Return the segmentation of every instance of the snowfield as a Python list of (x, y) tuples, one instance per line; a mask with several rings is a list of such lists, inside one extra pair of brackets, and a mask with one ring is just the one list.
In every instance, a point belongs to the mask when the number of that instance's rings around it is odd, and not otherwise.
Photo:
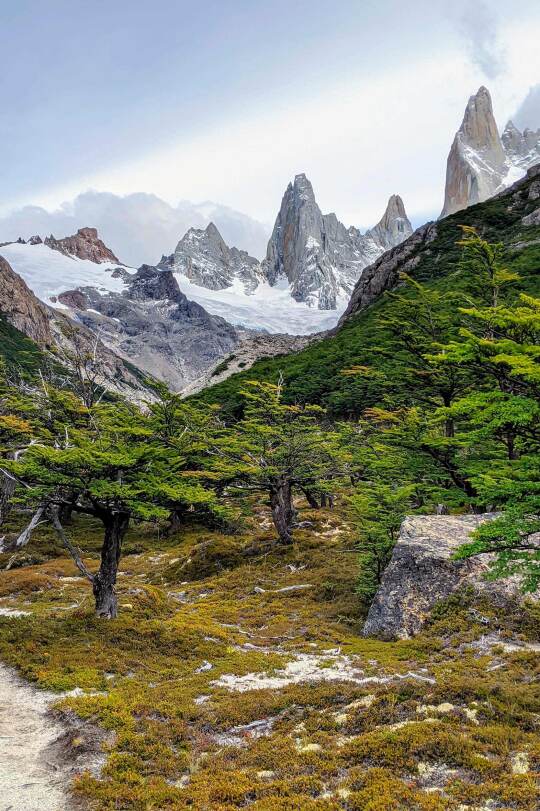
[[(346, 298), (338, 301), (338, 309), (325, 311), (297, 302), (291, 297), (289, 284), (284, 279), (272, 288), (267, 282), (260, 283), (254, 293), (246, 294), (243, 283), (237, 279), (231, 287), (221, 290), (211, 290), (192, 283), (182, 273), (175, 276), (182, 291), (189, 299), (198, 303), (210, 313), (222, 317), (233, 325), (266, 332), (305, 335), (329, 329), (336, 325), (348, 302)], [(0, 254), (23, 279), (36, 296), (49, 305), (59, 308), (64, 307), (52, 299), (65, 291), (88, 286), (97, 288), (99, 292), (121, 292), (126, 288), (122, 278), (114, 278), (111, 272), (120, 265), (111, 263), (99, 264), (66, 256), (42, 244), (34, 245), (13, 243), (0, 248)], [(131, 274), (135, 269), (125, 268)]]
[(101, 292), (121, 292), (124, 288), (124, 282), (119, 278), (113, 278), (112, 271), (121, 265), (117, 263), (105, 263), (97, 264), (90, 261), (67, 256), (42, 244), (34, 245), (14, 243), (0, 248), (0, 256), (4, 257), (15, 272), (19, 274), (36, 296), (47, 304), (62, 308), (62, 305), (51, 301), (51, 298), (65, 291), (87, 286), (95, 287)]
[(348, 299), (339, 300), (337, 310), (321, 310), (295, 301), (290, 294), (290, 286), (286, 280), (281, 280), (273, 287), (266, 282), (261, 282), (252, 294), (246, 294), (243, 283), (236, 279), (232, 286), (221, 290), (211, 290), (194, 284), (183, 275), (177, 273), (175, 276), (182, 291), (189, 299), (198, 303), (210, 313), (222, 317), (233, 325), (273, 333), (285, 333), (295, 335), (306, 335), (334, 328), (347, 305)]

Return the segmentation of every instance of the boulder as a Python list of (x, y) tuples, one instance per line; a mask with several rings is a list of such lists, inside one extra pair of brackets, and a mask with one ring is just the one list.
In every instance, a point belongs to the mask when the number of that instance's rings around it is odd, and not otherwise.
[(497, 517), (493, 512), (481, 515), (451, 516), (447, 515), (411, 516), (405, 518), (390, 562), (384, 573), (380, 586), (370, 608), (363, 630), (364, 636), (375, 636), (385, 639), (408, 638), (420, 631), (436, 603), (447, 598), (459, 589), (471, 586), (478, 594), (486, 594), (502, 605), (519, 596), (519, 582), (514, 578), (489, 582), (485, 577), (489, 570), (492, 555), (483, 555), (465, 560), (453, 560), (452, 557), (458, 548), (469, 540), (471, 533), (482, 523)]

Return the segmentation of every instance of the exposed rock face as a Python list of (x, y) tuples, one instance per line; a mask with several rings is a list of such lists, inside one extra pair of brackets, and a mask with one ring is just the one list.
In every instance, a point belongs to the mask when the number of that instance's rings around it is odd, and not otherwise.
[(383, 575), (382, 582), (371, 606), (363, 630), (364, 635), (381, 637), (386, 639), (407, 638), (417, 633), (421, 628), (437, 602), (446, 598), (463, 587), (473, 587), (476, 592), (487, 595), (503, 604), (510, 599), (519, 595), (519, 584), (512, 580), (491, 582), (484, 579), (489, 569), (489, 555), (460, 561), (452, 560), (452, 556), (459, 547), (468, 541), (472, 532), (483, 522), (495, 518), (494, 514), (458, 516), (417, 516), (407, 517), (402, 524), (399, 537), (390, 562)]
[(187, 299), (181, 291), (172, 270), (162, 270), (144, 264), (135, 274), (130, 276), (124, 291), (103, 294), (95, 288), (88, 287), (62, 295), (62, 301), (72, 308), (81, 322), (99, 335), (112, 350), (141, 369), (164, 381), (176, 390), (180, 390), (233, 350), (240, 340), (235, 329), (222, 318), (210, 315), (203, 307)]
[(0, 311), (11, 324), (42, 347), (48, 347), (52, 345), (53, 341), (50, 325), (50, 316), (48, 308), (33, 294), (21, 277), (16, 274), (6, 260), (0, 256)]
[(247, 253), (234, 247), (229, 249), (215, 225), (211, 222), (204, 230), (191, 228), (179, 242), (173, 255), (169, 257), (162, 257), (158, 267), (167, 268), (183, 275), (197, 285), (216, 290), (231, 286), (235, 279), (240, 279), (248, 292), (257, 286), (262, 277), (259, 261)]
[[(57, 250), (66, 255), (74, 256), (82, 259), (91, 261), (96, 263), (107, 262), (119, 263), (118, 258), (114, 254), (103, 242), (98, 235), (97, 229), (86, 227), (79, 229), (75, 235), (59, 239), (51, 235), (44, 240), (45, 244), (51, 248)], [(42, 240), (38, 237), (32, 237), (31, 244), (37, 244)]]
[(296, 175), (294, 182), (287, 187), (268, 247), (266, 259), (264, 263), (265, 273), (272, 285), (281, 277), (285, 277), (290, 284), (291, 294), (297, 301), (303, 301), (320, 309), (336, 309), (337, 298), (348, 296), (363, 270), (391, 245), (412, 232), (400, 197), (395, 196), (391, 198), (384, 216), (375, 228), (363, 235), (354, 227), (346, 228), (334, 214), (323, 215), (316, 202), (312, 186), (304, 174)]
[(342, 325), (347, 320), (372, 303), (386, 290), (393, 288), (399, 281), (401, 272), (412, 272), (418, 261), (417, 255), (422, 248), (434, 240), (437, 234), (437, 224), (430, 222), (419, 228), (407, 239), (402, 243), (384, 254), (367, 268), (363, 272), (353, 291), (348, 307), (339, 322), (338, 327)]
[(461, 126), (456, 135), (448, 156), (444, 205), (441, 218), (493, 196), (540, 159), (540, 131), (526, 130), (522, 133), (509, 121), (500, 138), (493, 112), (490, 94), (485, 87), (481, 87), (476, 94), (469, 99)]

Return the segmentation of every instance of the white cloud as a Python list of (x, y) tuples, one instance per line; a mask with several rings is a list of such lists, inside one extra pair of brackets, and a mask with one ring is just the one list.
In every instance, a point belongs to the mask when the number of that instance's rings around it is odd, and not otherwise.
[[(176, 144), (91, 176), (77, 179), (69, 186), (37, 194), (35, 201), (52, 207), (86, 187), (123, 194), (148, 190), (173, 203), (182, 198), (197, 200), (213, 199), (265, 222), (273, 222), (285, 187), (294, 174), (304, 170), (312, 180), (318, 201), (325, 212), (333, 210), (344, 223), (367, 227), (380, 218), (389, 194), (401, 193), (410, 216), (416, 221), (438, 214), (442, 203), (446, 159), (453, 135), (460, 123), (467, 98), (485, 81), (484, 68), (462, 58), (460, 43), (449, 37), (443, 48), (426, 43), (426, 52), (405, 54), (400, 67), (382, 71), (376, 67), (364, 75), (347, 75), (318, 88), (317, 95), (298, 96), (279, 101), (264, 102), (216, 129), (179, 139)], [(533, 79), (540, 74), (540, 52), (534, 25), (507, 21), (504, 26), (505, 68), (489, 84), (499, 125), (503, 125), (522, 100)], [(481, 44), (481, 60), (489, 59), (491, 34)]]
[(496, 79), (505, 69), (505, 54), (499, 38), (499, 27), (498, 18), (495, 10), (482, 0), (477, 0), (473, 3), (467, 3), (460, 15), (458, 21), (458, 28), (465, 41), (466, 47), (471, 60), (484, 74), (490, 80)]

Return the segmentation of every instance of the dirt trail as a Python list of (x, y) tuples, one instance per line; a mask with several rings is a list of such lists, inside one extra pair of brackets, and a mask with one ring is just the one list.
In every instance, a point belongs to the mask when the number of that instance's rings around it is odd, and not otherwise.
[(47, 714), (48, 707), (55, 696), (36, 689), (19, 679), (11, 669), (0, 663), (0, 811), (68, 811), (72, 808), (68, 789), (71, 778), (68, 767), (61, 763), (55, 763), (51, 745), (63, 732), (61, 725), (53, 721)]

